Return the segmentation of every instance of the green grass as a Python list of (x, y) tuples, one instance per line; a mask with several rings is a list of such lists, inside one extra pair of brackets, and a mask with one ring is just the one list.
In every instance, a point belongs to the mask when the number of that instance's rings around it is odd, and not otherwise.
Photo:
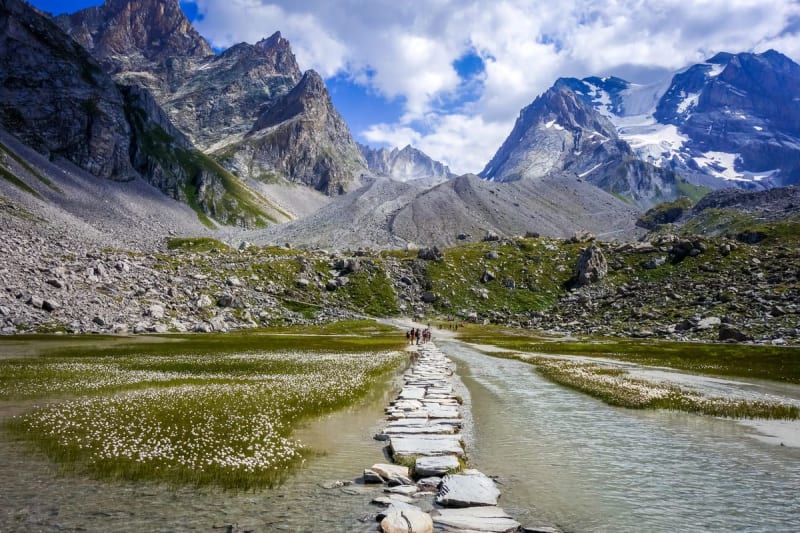
[(603, 367), (595, 364), (558, 359), (538, 358), (522, 358), (515, 356), (508, 356), (534, 365), (540, 374), (552, 381), (590, 395), (610, 405), (639, 409), (661, 409), (681, 411), (711, 416), (737, 418), (796, 419), (800, 418), (800, 409), (795, 406), (774, 402), (750, 401), (735, 399), (708, 397), (684, 390), (677, 386), (651, 382), (646, 380), (630, 378), (625, 370)]
[(692, 204), (695, 204), (713, 190), (709, 188), (701, 186), (694, 185), (690, 183), (682, 178), (678, 177), (676, 180), (676, 186), (679, 192), (690, 200)]
[[(113, 338), (67, 338), (46, 342), (38, 356), (5, 360), (0, 369), (0, 398), (13, 400), (43, 398), (64, 400), (11, 419), (4, 428), (54, 460), (64, 471), (108, 480), (159, 481), (177, 485), (215, 485), (239, 491), (279, 485), (311, 452), (290, 438), (294, 429), (305, 420), (351, 405), (384, 381), (386, 373), (404, 363), (403, 340), (395, 331), (372, 323), (352, 322), (308, 331), (295, 329), (239, 335), (171, 336), (127, 343)], [(41, 335), (14, 339), (17, 346), (41, 343)]]
[(23, 181), (16, 176), (4, 167), (0, 165), (0, 176), (7, 181), (18, 188), (32, 195), (37, 198), (41, 199), (42, 197), (33, 189)]
[[(502, 245), (481, 242), (448, 249), (444, 252), (444, 261), (439, 262), (429, 261), (425, 262), (426, 275), (431, 284), (431, 291), (439, 296), (433, 307), (442, 314), (451, 314), (453, 310), (468, 309), (479, 313), (502, 309), (510, 313), (526, 313), (550, 308), (564, 292), (564, 287), (572, 276), (572, 266), (576, 262), (581, 249), (581, 245), (545, 239), (517, 239), (510, 244)], [(496, 279), (482, 284), (480, 278), (485, 270), (491, 271)], [(486, 254), (493, 250), (499, 253), (500, 258), (492, 260), (486, 258)], [(514, 280), (516, 287), (512, 289), (503, 285), (506, 279)]]
[(693, 372), (722, 376), (756, 378), (800, 384), (800, 348), (756, 345), (676, 342), (649, 340), (615, 339), (587, 339), (580, 341), (560, 341), (521, 334), (506, 334), (498, 328), (468, 326), (461, 336), (464, 341), (482, 344), (489, 344), (508, 349), (531, 353), (575, 355), (613, 359), (651, 366), (661, 366)]
[(54, 191), (60, 193), (62, 192), (54, 183), (40, 172), (34, 168), (26, 161), (10, 150), (0, 142), (0, 151), (4, 152), (11, 157), (28, 172), (39, 180), (49, 188)]
[(169, 238), (167, 241), (167, 248), (170, 250), (178, 250), (192, 252), (207, 252), (213, 250), (224, 250), (229, 251), (232, 249), (226, 244), (212, 238), (204, 238)]

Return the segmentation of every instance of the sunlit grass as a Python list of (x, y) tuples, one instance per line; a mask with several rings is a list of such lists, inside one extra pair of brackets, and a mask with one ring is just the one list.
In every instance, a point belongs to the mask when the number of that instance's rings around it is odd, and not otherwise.
[(196, 485), (215, 484), (229, 489), (246, 490), (277, 485), (311, 452), (291, 438), (297, 423), (350, 405), (383, 382), (387, 372), (405, 362), (400, 337), (380, 326), (354, 323), (347, 326), (353, 337), (321, 329), (311, 335), (300, 335), (298, 330), (221, 336), (180, 336), (159, 342), (119, 344), (118, 340), (92, 347), (71, 339), (64, 345), (53, 345), (39, 356), (4, 360), (0, 368), (0, 398), (13, 400), (43, 398), (61, 401), (8, 420), (6, 429), (43, 452), (64, 470), (103, 479), (147, 480)]
[(557, 355), (575, 355), (606, 358), (631, 362), (642, 365), (661, 366), (711, 375), (766, 379), (800, 384), (800, 347), (788, 347), (739, 344), (729, 344), (605, 338), (589, 338), (567, 341), (533, 335), (523, 330), (512, 330), (481, 326), (470, 326), (462, 331), (460, 338), (468, 342), (487, 344), (518, 351)]
[(638, 409), (666, 409), (712, 416), (736, 418), (800, 419), (800, 409), (795, 405), (785, 403), (747, 400), (718, 397), (709, 397), (674, 385), (633, 378), (625, 370), (607, 367), (592, 363), (541, 357), (530, 357), (508, 356), (513, 358), (533, 364), (541, 375), (554, 382), (569, 387), (597, 398), (610, 405)]
[(101, 478), (134, 480), (145, 479), (162, 480), (178, 484), (216, 484), (229, 488), (246, 489), (271, 486), (282, 481), (293, 465), (304, 459), (303, 445), (290, 439), (292, 429), (301, 420), (320, 415), (352, 403), (375, 385), (376, 378), (405, 359), (399, 352), (366, 353), (299, 353), (226, 355), (199, 362), (195, 372), (185, 357), (143, 357), (120, 361), (109, 358), (106, 362), (78, 363), (70, 367), (60, 363), (44, 363), (44, 367), (56, 365), (63, 376), (72, 371), (75, 377), (66, 387), (50, 379), (40, 386), (51, 393), (123, 389), (127, 392), (86, 397), (42, 408), (12, 420), (7, 426), (65, 468)]

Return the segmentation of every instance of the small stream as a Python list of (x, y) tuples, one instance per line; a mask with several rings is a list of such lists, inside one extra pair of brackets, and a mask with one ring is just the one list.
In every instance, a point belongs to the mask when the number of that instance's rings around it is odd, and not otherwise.
[(595, 399), (547, 381), (537, 375), (531, 365), (517, 361), (489, 357), (460, 342), (438, 340), (437, 344), (459, 364), (458, 372), (469, 390), (475, 435), (469, 450), (471, 462), (487, 474), (498, 475), (503, 483), (501, 505), (523, 524), (541, 518), (570, 531), (616, 532), (621, 531), (747, 531), (796, 532), (800, 523), (800, 448), (784, 447), (756, 440), (752, 429), (733, 421), (665, 411), (642, 411), (611, 407)]

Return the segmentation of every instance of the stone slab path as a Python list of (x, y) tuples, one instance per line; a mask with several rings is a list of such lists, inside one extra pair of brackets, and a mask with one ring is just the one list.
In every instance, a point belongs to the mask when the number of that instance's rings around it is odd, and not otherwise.
[(364, 482), (385, 483), (385, 496), (372, 501), (376, 504), (387, 506), (378, 516), (383, 532), (423, 533), (512, 532), (524, 531), (520, 524), (496, 504), (501, 494), (494, 481), (477, 470), (465, 470), (466, 456), (461, 435), (462, 421), (461, 405), (453, 390), (454, 364), (431, 342), (417, 347), (412, 367), (404, 374), (404, 384), (398, 396), (386, 409), (387, 426), (375, 439), (388, 441), (388, 448), (395, 465), (374, 465), (364, 471)]

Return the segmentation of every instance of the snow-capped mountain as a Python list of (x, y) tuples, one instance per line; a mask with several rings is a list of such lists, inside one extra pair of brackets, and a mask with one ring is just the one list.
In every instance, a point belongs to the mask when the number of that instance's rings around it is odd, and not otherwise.
[(703, 63), (694, 65), (675, 74), (668, 80), (648, 85), (637, 85), (615, 77), (558, 80), (556, 86), (568, 87), (612, 122), (623, 140), (627, 141), (641, 159), (663, 168), (671, 168), (692, 182), (717, 188), (734, 185), (747, 188), (767, 188), (800, 182), (800, 66), (784, 55), (771, 50), (761, 54), (744, 53), (738, 54), (720, 53)]
[[(583, 180), (645, 209), (660, 202), (674, 199), (681, 195), (683, 183), (669, 167), (660, 168), (637, 157), (627, 142), (620, 138), (613, 123), (568, 84), (560, 81), (522, 110), (511, 133), (479, 176), (490, 181), (507, 182), (522, 180), (536, 181), (556, 175), (579, 181)], [(606, 92), (603, 104), (612, 108), (616, 105)]]
[(428, 179), (432, 184), (447, 180), (455, 176), (446, 165), (431, 158), (421, 151), (409, 145), (401, 149), (374, 148), (363, 145), (358, 145), (367, 162), (369, 170), (377, 175), (390, 177), (397, 181), (406, 181)]

